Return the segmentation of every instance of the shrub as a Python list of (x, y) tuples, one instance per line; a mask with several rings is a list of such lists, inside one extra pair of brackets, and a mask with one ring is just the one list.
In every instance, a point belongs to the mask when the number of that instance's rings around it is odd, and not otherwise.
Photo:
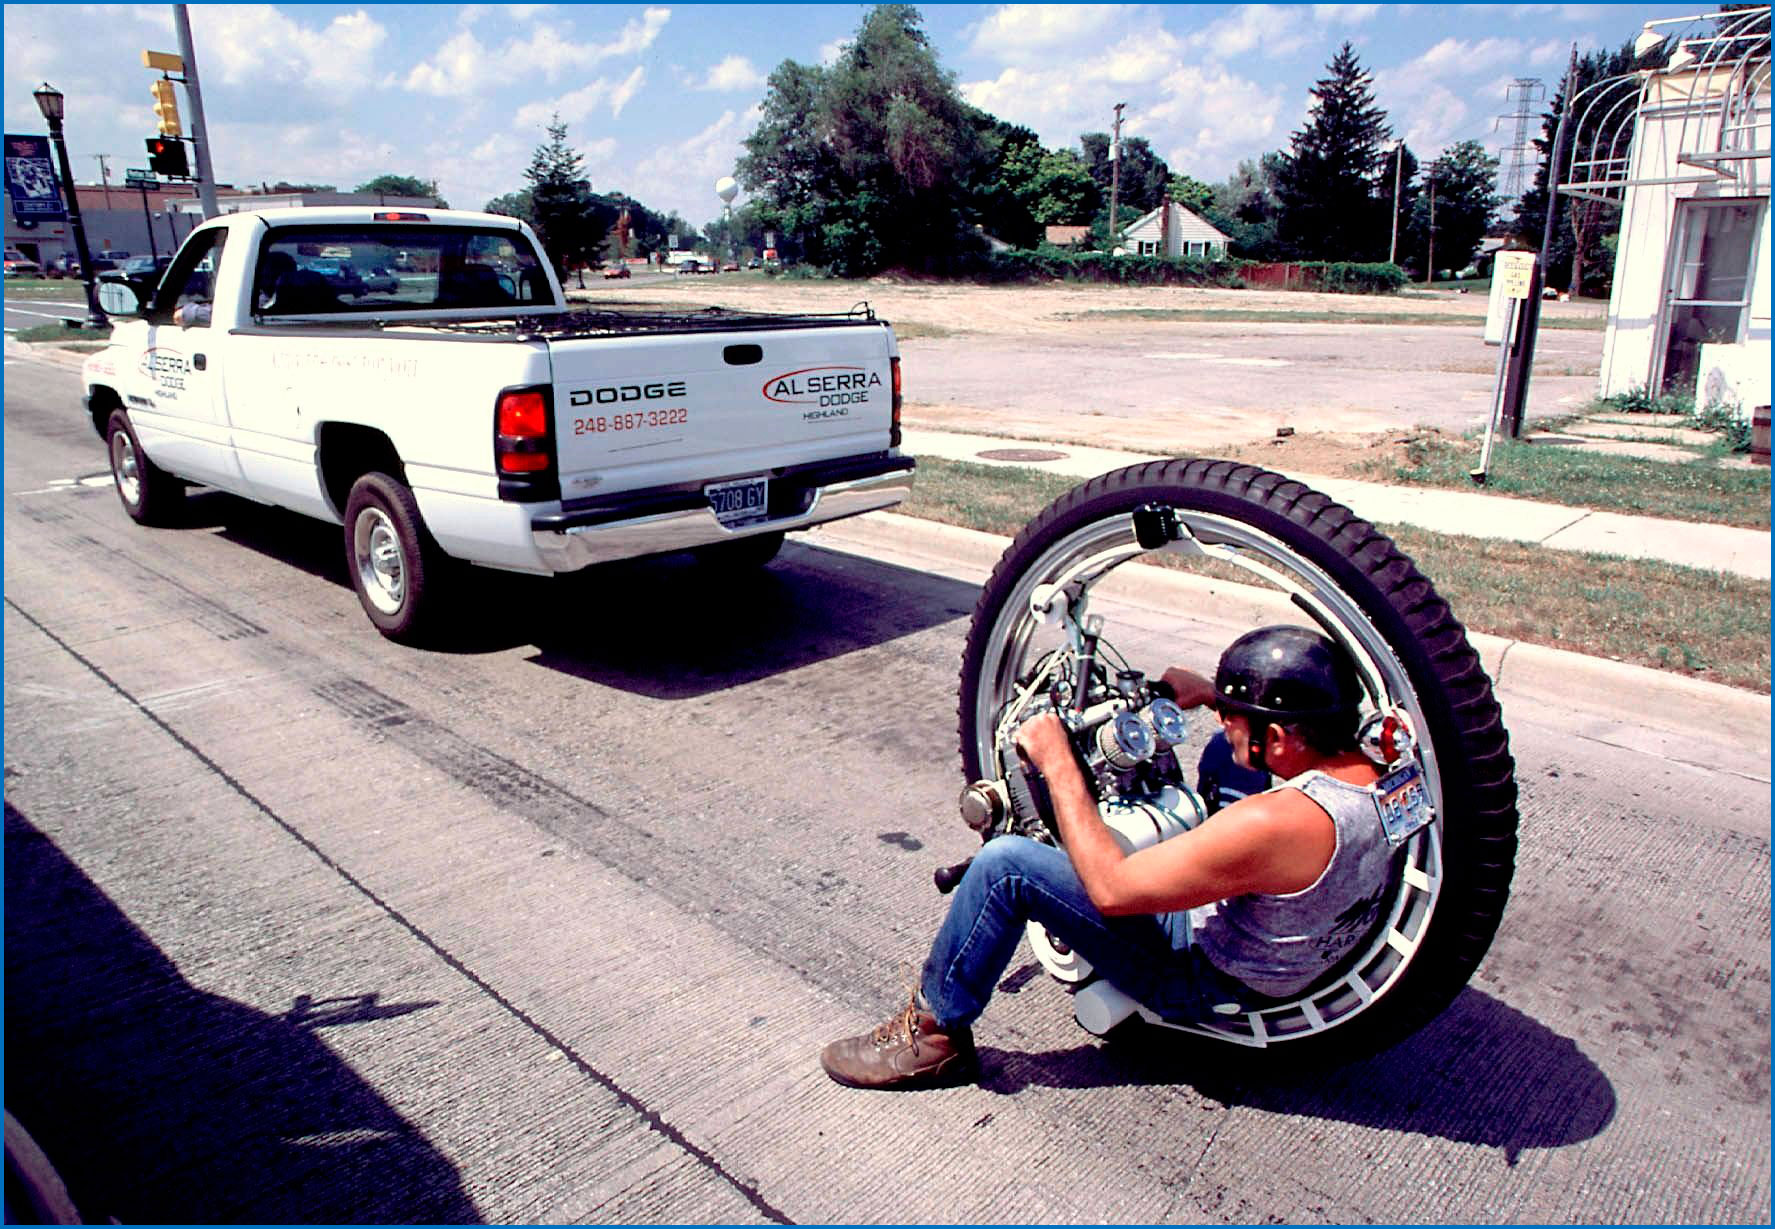
[(1231, 262), (1189, 258), (1173, 261), (1151, 256), (1116, 256), (1101, 252), (1069, 252), (1051, 247), (1032, 249), (1017, 249), (989, 254), (980, 273), (986, 280), (999, 282), (1053, 279), (1111, 284), (1145, 285), (1230, 286), (1239, 284), (1237, 266)]

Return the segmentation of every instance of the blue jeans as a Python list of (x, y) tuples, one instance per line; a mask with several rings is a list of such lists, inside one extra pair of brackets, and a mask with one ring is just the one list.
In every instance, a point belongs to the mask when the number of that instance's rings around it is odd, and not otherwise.
[(1240, 984), (1215, 968), (1192, 939), (1187, 913), (1106, 917), (1093, 905), (1067, 854), (1062, 849), (1022, 837), (1006, 836), (987, 842), (955, 889), (950, 908), (925, 964), (920, 989), (925, 1006), (944, 1028), (968, 1027), (979, 1017), (1025, 933), (1025, 922), (1036, 921), (1089, 962), (1098, 975), (1168, 1020), (1197, 1020), (1209, 1017), (1217, 1004), (1240, 1001)]

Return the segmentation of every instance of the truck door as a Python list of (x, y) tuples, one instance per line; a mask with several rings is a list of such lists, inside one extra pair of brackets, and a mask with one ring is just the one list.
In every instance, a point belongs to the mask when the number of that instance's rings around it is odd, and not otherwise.
[(140, 357), (137, 387), (146, 389), (146, 405), (133, 403), (127, 407), (146, 451), (157, 463), (181, 476), (236, 492), (242, 488), (241, 470), (233, 447), (221, 380), (222, 353), (226, 348), (227, 328), (211, 325), (217, 279), (228, 231), (220, 228), (199, 234), (183, 246), (162, 280), (150, 311), (147, 348)]

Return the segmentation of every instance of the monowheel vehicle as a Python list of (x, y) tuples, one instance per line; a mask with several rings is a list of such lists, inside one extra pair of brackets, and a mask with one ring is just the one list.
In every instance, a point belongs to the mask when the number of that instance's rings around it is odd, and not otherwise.
[[(1448, 604), (1389, 539), (1340, 504), (1285, 476), (1256, 467), (1201, 458), (1158, 461), (1103, 474), (1057, 499), (1018, 535), (998, 562), (976, 605), (963, 658), (958, 721), (965, 777), (963, 817), (984, 839), (1011, 832), (1057, 841), (1034, 807), (1012, 739), (1022, 722), (1048, 706), (1060, 710), (1094, 778), (1103, 815), (1129, 851), (1167, 838), (1199, 823), (1206, 811), (1185, 778), (1206, 731), (1187, 732), (1186, 716), (1132, 665), (1140, 659), (1154, 674), (1179, 660), (1179, 644), (1223, 643), (1249, 627), (1204, 629), (1192, 605), (1211, 587), (1254, 610), (1252, 625), (1282, 621), (1317, 627), (1357, 662), (1365, 693), (1362, 746), (1381, 767), (1386, 829), (1396, 848), (1387, 902), (1357, 949), (1305, 992), (1284, 1001), (1255, 995), (1204, 1022), (1168, 1022), (1090, 974), (1088, 964), (1033, 924), (1029, 942), (1043, 967), (1061, 981), (1075, 983), (1074, 1007), (1081, 1024), (1102, 1033), (1136, 1015), (1229, 1053), (1346, 1058), (1386, 1046), (1424, 1025), (1450, 1002), (1472, 975), (1499, 923), (1513, 872), (1518, 813), (1509, 741), (1485, 671)], [(1164, 599), (1134, 607), (1114, 627), (1090, 608), (1093, 594), (1130, 562), (1166, 562)], [(939, 888), (961, 868), (938, 872)], [(1387, 795), (1388, 782), (1411, 783)]]

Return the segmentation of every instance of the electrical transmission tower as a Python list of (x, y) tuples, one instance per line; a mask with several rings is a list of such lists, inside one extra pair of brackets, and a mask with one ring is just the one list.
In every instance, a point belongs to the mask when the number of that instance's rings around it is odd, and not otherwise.
[(1518, 78), (1507, 88), (1507, 100), (1514, 110), (1495, 119), (1493, 132), (1508, 119), (1515, 122), (1513, 143), (1500, 149), (1500, 194), (1509, 201), (1519, 198), (1528, 185), (1529, 169), (1534, 164), (1535, 150), (1529, 139), (1530, 125), (1537, 117), (1531, 106), (1545, 98), (1544, 84), (1540, 79)]

